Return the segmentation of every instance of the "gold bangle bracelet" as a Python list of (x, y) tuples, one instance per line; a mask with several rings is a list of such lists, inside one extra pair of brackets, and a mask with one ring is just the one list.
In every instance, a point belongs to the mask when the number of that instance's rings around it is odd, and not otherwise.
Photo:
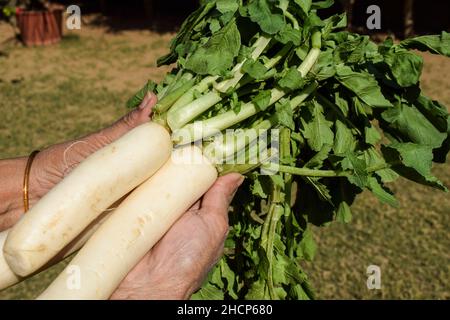
[(32, 163), (35, 157), (39, 152), (39, 150), (35, 150), (29, 155), (25, 170), (23, 182), (23, 198), (24, 212), (26, 213), (29, 209), (29, 177)]

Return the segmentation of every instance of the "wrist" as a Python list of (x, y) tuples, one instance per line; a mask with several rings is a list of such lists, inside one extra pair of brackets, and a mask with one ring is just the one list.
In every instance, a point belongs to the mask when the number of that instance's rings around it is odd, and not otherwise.
[(180, 266), (175, 265), (160, 256), (156, 256), (151, 253), (147, 261), (148, 278), (149, 288), (152, 291), (148, 293), (155, 299), (176, 300), (188, 300), (190, 297), (198, 287), (198, 282), (193, 273)]
[(48, 192), (49, 188), (47, 180), (48, 180), (48, 174), (46, 174), (47, 168), (51, 168), (51, 162), (49, 162), (49, 153), (47, 148), (37, 154), (32, 164), (31, 165), (28, 184), (28, 191), (29, 197), (30, 207), (38, 201), (42, 197)]
[(191, 283), (192, 283), (189, 279), (183, 278), (173, 277), (166, 272), (160, 272), (156, 271), (151, 273), (150, 272), (149, 283), (149, 288), (150, 290), (149, 295), (149, 299), (170, 300), (185, 300), (189, 299), (192, 293), (191, 288)]
[(176, 276), (174, 278), (169, 270), (174, 270), (165, 268), (165, 271), (149, 262), (150, 259), (141, 261), (141, 263), (137, 266), (138, 270), (133, 270), (121, 284), (111, 297), (114, 300), (188, 300), (193, 292), (192, 282), (187, 279)]
[(126, 285), (121, 285), (117, 291), (112, 295), (111, 299), (116, 300), (185, 300), (189, 299), (192, 293), (189, 289), (189, 287), (182, 282), (175, 282), (165, 276), (166, 277), (154, 277), (152, 275), (144, 282), (137, 282), (129, 283)]

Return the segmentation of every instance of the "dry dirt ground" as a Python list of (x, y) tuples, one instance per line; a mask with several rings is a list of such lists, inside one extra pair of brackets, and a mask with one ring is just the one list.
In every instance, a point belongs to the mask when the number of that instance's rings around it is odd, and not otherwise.
[[(160, 34), (144, 30), (109, 33), (102, 27), (83, 26), (80, 31), (68, 32), (61, 44), (42, 48), (25, 48), (13, 41), (8, 41), (0, 46), (0, 158), (12, 157), (27, 154), (32, 150), (82, 135), (107, 125), (125, 113), (124, 103), (147, 79), (160, 80), (167, 68), (157, 68), (155, 64), (156, 58), (165, 53), (172, 34)], [(431, 298), (450, 299), (450, 199), (449, 195), (402, 180), (392, 186), (402, 205), (398, 210), (381, 204), (371, 195), (364, 193), (358, 200), (354, 209), (354, 220), (348, 225), (336, 223), (328, 227), (316, 228), (315, 235), (319, 248), (315, 261), (305, 265), (320, 298), (342, 299)], [(428, 95), (450, 106), (449, 60), (441, 57), (424, 54), (425, 62), (422, 85)], [(61, 264), (1, 293), (0, 299), (20, 299), (33, 298), (52, 280), (63, 265)], [(368, 290), (366, 284), (366, 269), (370, 264), (382, 267), (382, 290)], [(450, 187), (450, 164), (435, 167), (434, 174)], [(0, 23), (0, 43), (12, 36), (10, 27)]]

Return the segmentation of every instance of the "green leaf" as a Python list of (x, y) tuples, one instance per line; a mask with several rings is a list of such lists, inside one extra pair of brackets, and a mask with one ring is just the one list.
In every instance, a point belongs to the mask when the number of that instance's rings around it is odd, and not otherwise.
[(401, 104), (382, 113), (382, 119), (388, 123), (386, 124), (382, 124), (385, 130), (394, 137), (401, 142), (412, 142), (421, 145), (426, 145), (435, 148), (440, 147), (447, 136), (447, 134), (438, 131), (416, 107), (403, 104)]
[[(386, 161), (385, 160), (379, 152), (373, 147), (370, 148), (364, 151), (364, 156), (366, 163), (367, 167), (374, 167), (382, 165), (386, 165)], [(388, 169), (382, 169), (375, 172), (377, 176), (379, 176), (384, 183), (392, 182), (396, 180), (399, 176), (396, 172), (391, 169), (387, 168)]]
[(367, 144), (376, 145), (381, 139), (382, 138), (376, 127), (372, 125), (369, 122), (369, 126), (366, 126), (365, 129), (365, 141)]
[(223, 291), (214, 285), (210, 284), (211, 283), (206, 283), (200, 290), (191, 296), (192, 301), (193, 300), (222, 300), (224, 299), (224, 295)]
[[(308, 142), (309, 146), (315, 151), (320, 151), (325, 144), (332, 145), (334, 142), (334, 135), (332, 129), (331, 131), (332, 122), (327, 120), (324, 115), (322, 106), (315, 101), (310, 103), (310, 107), (312, 114), (312, 119), (306, 123), (303, 124), (304, 128), (303, 130), (303, 134)], [(304, 119), (301, 120), (304, 122)]]
[(309, 261), (313, 261), (317, 248), (317, 246), (310, 228), (307, 228), (303, 234), (303, 238), (299, 244), (298, 252), (297, 253), (299, 257), (303, 257), (305, 259)]
[[(275, 257), (274, 266), (273, 264), (274, 269), (273, 276), (274, 284), (279, 285), (291, 285), (289, 284), (295, 285), (299, 283), (302, 284), (306, 282), (307, 280), (305, 276), (301, 271), (301, 266), (298, 265), (294, 259), (290, 259), (288, 256), (284, 255), (277, 254)], [(277, 294), (278, 298), (281, 299), (285, 298), (287, 292), (278, 291)]]
[(345, 117), (347, 117), (349, 112), (349, 105), (346, 99), (344, 98), (343, 93), (337, 90), (336, 90), (334, 94), (335, 102), (336, 105)]
[(272, 181), (274, 186), (277, 186), (281, 188), (284, 188), (284, 180), (282, 176), (278, 175), (271, 175), (269, 176)]
[(444, 55), (450, 58), (450, 33), (443, 31), (441, 35), (434, 35), (422, 36), (404, 40), (399, 45), (403, 47), (409, 49), (417, 49), (423, 51), (428, 51), (432, 53)]
[(356, 140), (353, 134), (351, 129), (346, 126), (342, 121), (336, 119), (335, 125), (336, 129), (335, 130), (336, 133), (333, 148), (334, 154), (339, 155), (345, 154), (350, 152), (350, 153), (354, 151), (356, 146)]
[(248, 292), (245, 297), (245, 299), (252, 300), (257, 300), (270, 299), (270, 297), (267, 290), (266, 289), (266, 283), (263, 279), (259, 278), (258, 280), (252, 283), (251, 284)]
[(305, 163), (305, 167), (308, 168), (315, 169), (319, 169), (323, 166), (323, 162), (329, 157), (329, 154), (332, 148), (332, 145), (325, 144), (320, 151), (315, 154), (312, 158)]
[(399, 204), (397, 200), (390, 190), (380, 184), (375, 177), (369, 177), (368, 182), (368, 187), (377, 197), (381, 202), (388, 204), (394, 207), (398, 207), (400, 205)]
[(319, 197), (322, 200), (331, 204), (332, 202), (331, 200), (332, 198), (330, 194), (330, 191), (326, 185), (320, 182), (320, 178), (305, 177), (305, 181), (312, 186)]
[(286, 27), (280, 31), (275, 35), (275, 40), (276, 40), (281, 43), (286, 44), (291, 43), (296, 46), (300, 45), (301, 39), (301, 31), (295, 29), (291, 26), (290, 25), (286, 25)]
[(156, 61), (158, 66), (164, 65), (168, 65), (174, 62), (179, 58), (176, 48), (180, 45), (186, 45), (192, 35), (194, 29), (198, 24), (203, 22), (203, 20), (208, 13), (214, 8), (215, 4), (214, 2), (209, 2), (202, 6), (201, 6), (186, 19), (181, 26), (179, 31), (176, 36), (171, 42), (171, 52), (165, 56), (161, 57)]
[(309, 293), (305, 291), (302, 285), (298, 284), (292, 287), (290, 292), (295, 299), (298, 300), (310, 300), (314, 298), (308, 294)]
[(304, 84), (304, 80), (302, 77), (301, 73), (295, 67), (291, 67), (288, 71), (278, 82), (278, 84), (282, 89), (286, 90), (290, 90), (292, 91), (301, 88)]
[(432, 125), (442, 133), (446, 134), (446, 138), (439, 149), (434, 149), (434, 157), (433, 161), (442, 163), (446, 162), (447, 155), (450, 150), (450, 115), (447, 110), (449, 110), (445, 106), (422, 95), (421, 94), (415, 103), (415, 105), (420, 112), (425, 116)]
[(333, 53), (331, 49), (327, 50), (320, 53), (319, 58), (312, 71), (311, 72), (315, 77), (317, 81), (323, 81), (336, 75), (336, 70), (333, 59)]
[(422, 71), (423, 63), (423, 58), (413, 53), (406, 51), (395, 52), (391, 51), (384, 56), (385, 61), (389, 66), (394, 77), (397, 83), (402, 87), (407, 87), (415, 85), (419, 82)]
[(302, 10), (304, 15), (308, 15), (309, 12), (311, 8), (312, 0), (295, 0), (295, 2)]
[(277, 122), (281, 125), (291, 129), (291, 130), (295, 130), (295, 124), (293, 118), (293, 114), (292, 109), (288, 101), (287, 102), (278, 104), (275, 105)]
[(291, 284), (296, 284), (298, 283), (305, 284), (308, 280), (307, 276), (302, 272), (301, 267), (298, 263), (298, 260), (294, 259), (291, 259), (287, 256), (283, 256), (283, 257), (286, 261), (285, 275)]
[(257, 196), (264, 199), (267, 198), (270, 188), (267, 183), (262, 176), (258, 176), (257, 178), (254, 178), (253, 183), (251, 189), (252, 193)]
[(367, 45), (370, 39), (366, 36), (360, 36), (355, 39), (349, 40), (345, 42), (339, 44), (334, 51), (334, 59), (337, 64), (342, 63), (355, 64), (360, 62), (364, 59), (365, 51)]
[(387, 183), (392, 182), (398, 179), (399, 175), (394, 170), (387, 168), (389, 169), (384, 169), (376, 171), (376, 175), (380, 177), (383, 183)]
[(268, 70), (267, 69), (260, 61), (255, 61), (251, 59), (247, 59), (243, 65), (242, 67), (242, 71), (247, 74), (254, 79), (258, 80), (263, 79)]
[(348, 89), (355, 93), (360, 99), (370, 106), (375, 107), (392, 107), (392, 105), (383, 95), (379, 86), (377, 82), (373, 76), (367, 73), (361, 72), (354, 72), (350, 67), (341, 65), (337, 67), (337, 77), (338, 81)]
[(343, 14), (336, 14), (324, 20), (324, 26), (322, 29), (322, 34), (324, 39), (327, 39), (332, 31), (336, 29), (341, 29), (346, 27), (347, 25), (347, 17), (346, 13), (341, 13)]
[(248, 5), (248, 12), (250, 16), (251, 21), (258, 23), (263, 31), (269, 34), (275, 34), (284, 29), (285, 27), (285, 22), (283, 16), (280, 14), (273, 13), (270, 8), (267, 0), (255, 0)]
[(237, 29), (236, 22), (233, 20), (219, 31), (211, 36), (211, 37), (205, 45), (199, 47), (188, 59), (185, 66), (188, 69), (202, 75), (210, 74), (213, 75), (220, 75), (233, 66), (234, 59), (238, 54), (240, 49), (241, 41), (239, 30)]
[(432, 160), (433, 158), (432, 147), (425, 145), (420, 145), (412, 143), (392, 143), (382, 149), (383, 153), (390, 163), (394, 163), (399, 160), (404, 166), (397, 165), (393, 167), (395, 171), (404, 177), (422, 184), (428, 185), (442, 190), (447, 192), (447, 188), (435, 177), (431, 174)]
[(342, 201), (339, 205), (337, 210), (336, 213), (336, 219), (338, 222), (345, 223), (345, 224), (350, 223), (352, 219), (352, 215), (350, 207), (345, 201)]
[(210, 273), (209, 276), (209, 282), (214, 285), (215, 285), (220, 288), (221, 286), (222, 288), (224, 284), (222, 280), (221, 271), (219, 265), (216, 265)]
[(212, 19), (209, 25), (210, 30), (212, 33), (216, 33), (217, 32), (221, 29), (221, 25), (219, 21), (220, 20), (214, 19)]
[(216, 2), (216, 6), (218, 11), (223, 14), (231, 12), (233, 13), (237, 11), (239, 7), (239, 4), (237, 0), (217, 0)]
[(222, 258), (219, 264), (222, 278), (226, 280), (226, 292), (234, 299), (238, 299), (238, 297), (236, 293), (235, 292), (234, 287), (236, 280), (236, 276), (227, 263), (225, 258)]
[(269, 90), (264, 90), (266, 91), (261, 91), (258, 95), (253, 98), (252, 101), (261, 111), (263, 111), (269, 106), (271, 98), (271, 91)]
[(355, 155), (353, 153), (349, 153), (341, 162), (342, 168), (345, 170), (350, 170), (354, 173), (347, 178), (353, 184), (357, 186), (362, 189), (366, 186), (368, 181), (367, 166), (365, 160), (359, 158)]
[(273, 282), (276, 284), (283, 284), (288, 285), (290, 281), (289, 280), (286, 276), (286, 267), (287, 267), (289, 263), (284, 255), (275, 255), (275, 257), (273, 265)]
[(448, 111), (447, 112), (447, 107), (443, 105), (436, 101), (430, 99), (425, 96), (421, 95), (417, 99), (414, 104), (416, 107), (433, 125), (436, 128), (441, 132), (450, 134), (450, 115)]
[(373, 114), (373, 110), (372, 107), (365, 103), (360, 99), (358, 97), (354, 96), (351, 100), (355, 113), (361, 118), (369, 118), (369, 116)]

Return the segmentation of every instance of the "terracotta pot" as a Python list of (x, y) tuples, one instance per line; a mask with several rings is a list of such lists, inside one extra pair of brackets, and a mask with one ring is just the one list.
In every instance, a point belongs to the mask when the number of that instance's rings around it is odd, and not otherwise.
[(50, 11), (21, 11), (16, 14), (17, 23), (23, 43), (28, 46), (45, 45), (57, 43), (61, 40), (62, 34), (62, 10), (52, 10)]

